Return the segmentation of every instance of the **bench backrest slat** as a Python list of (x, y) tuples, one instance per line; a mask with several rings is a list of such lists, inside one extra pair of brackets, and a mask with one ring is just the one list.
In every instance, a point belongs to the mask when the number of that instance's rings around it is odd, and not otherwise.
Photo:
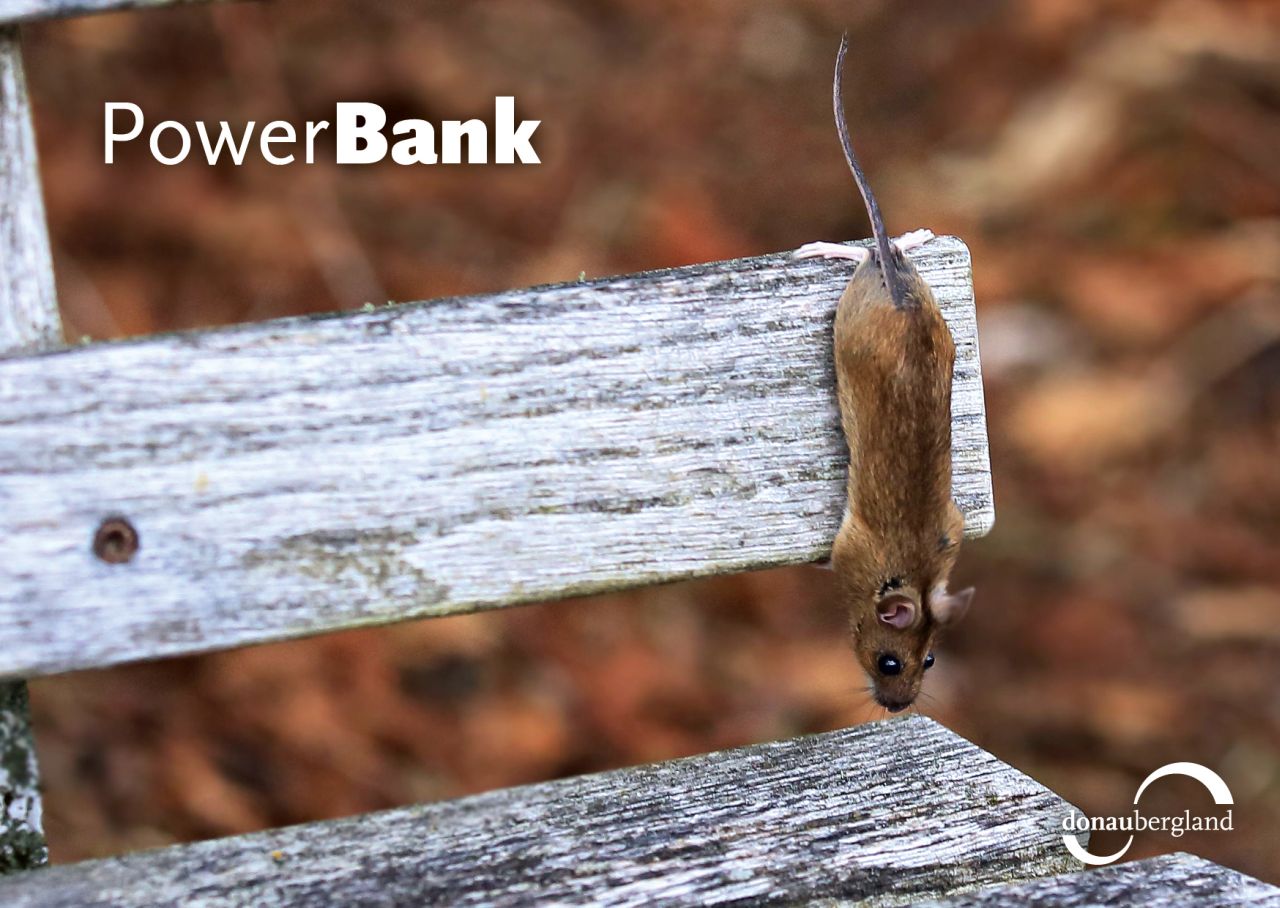
[[(565, 285), (106, 344), (0, 363), (0, 530), (8, 541), (0, 567), (0, 675), (24, 676), (225, 647), (424, 615), (437, 615), (816, 559), (826, 555), (842, 513), (845, 452), (834, 401), (829, 332), (836, 302), (850, 273), (847, 263), (798, 262), (776, 255)], [(941, 237), (918, 251), (916, 262), (934, 288), (958, 341), (954, 401), (954, 490), (973, 534), (990, 527), (992, 502), (968, 251), (958, 239)], [(139, 533), (140, 549), (129, 563), (112, 564), (95, 557), (90, 544), (101, 521), (124, 517)]]
[(19, 23), (89, 14), (158, 7), (199, 2), (209, 2), (209, 0), (0, 0), (0, 25)]

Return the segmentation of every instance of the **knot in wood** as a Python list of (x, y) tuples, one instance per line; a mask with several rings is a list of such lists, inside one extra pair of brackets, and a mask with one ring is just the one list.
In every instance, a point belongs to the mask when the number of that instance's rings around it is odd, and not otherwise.
[(129, 521), (119, 516), (106, 518), (99, 526), (95, 534), (92, 547), (95, 555), (104, 562), (118, 564), (129, 562), (140, 547), (138, 533)]

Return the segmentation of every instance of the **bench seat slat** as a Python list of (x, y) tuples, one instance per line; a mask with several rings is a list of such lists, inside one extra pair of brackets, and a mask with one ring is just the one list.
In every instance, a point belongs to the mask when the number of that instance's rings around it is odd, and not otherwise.
[(353, 905), (684, 904), (807, 900), (820, 897), (937, 896), (955, 888), (1033, 878), (1079, 867), (1060, 842), (1061, 822), (1072, 808), (1050, 791), (927, 718), (910, 717), (814, 736), (358, 817), (30, 872), (0, 882), (0, 903), (13, 908), (110, 905), (297, 906)]
[[(847, 456), (838, 424), (830, 350), (833, 309), (851, 272), (850, 263), (796, 262), (783, 254), (615, 278), (105, 344), (0, 362), (0, 679), (229, 647), (417, 616), (437, 615), (819, 559), (828, 553), (841, 516)], [(958, 341), (953, 408), (954, 489), (972, 536), (987, 531), (993, 511), (968, 249), (956, 238), (940, 238), (915, 251), (914, 258), (936, 293)], [(130, 520), (142, 546), (127, 564), (106, 564), (91, 552), (95, 529), (112, 515)]]
[(1042, 905), (1058, 908), (1088, 908), (1105, 905), (1131, 905), (1155, 908), (1202, 908), (1209, 905), (1218, 908), (1280, 908), (1280, 889), (1190, 854), (1177, 853), (1023, 883), (986, 888), (921, 904), (916, 908), (1019, 908)]

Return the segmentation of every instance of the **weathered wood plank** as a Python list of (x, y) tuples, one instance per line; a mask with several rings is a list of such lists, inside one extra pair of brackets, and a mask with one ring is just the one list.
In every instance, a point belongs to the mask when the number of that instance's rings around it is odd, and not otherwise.
[(210, 0), (0, 0), (0, 24), (20, 23), (55, 18), (62, 18), (80, 15), (186, 4), (196, 2), (210, 2)]
[[(102, 345), (0, 363), (0, 529), (6, 542), (0, 565), (0, 675), (23, 676), (304, 635), (328, 629), (455, 612), (817, 559), (827, 554), (842, 512), (846, 457), (834, 400), (830, 333), (835, 303), (850, 273), (848, 263), (798, 262), (776, 255), (581, 283)], [(917, 250), (916, 261), (937, 294), (958, 340), (954, 402), (955, 494), (974, 534), (986, 532), (993, 515), (968, 251), (957, 238), (941, 238)], [(107, 563), (94, 555), (92, 541), (103, 519), (125, 517), (140, 536), (140, 549), (127, 563)]]
[(62, 342), (35, 145), (16, 29), (0, 28), (0, 253), (0, 356), (50, 349)]
[(0, 876), (47, 863), (48, 853), (42, 828), (42, 809), (37, 758), (30, 722), (26, 684), (20, 681), (0, 684)]
[(1021, 908), (1025, 906), (1053, 906), (1057, 908), (1084, 908), (1108, 905), (1138, 905), (1156, 908), (1188, 908), (1244, 906), (1251, 908), (1280, 908), (1280, 889), (1193, 855), (1178, 853), (1150, 859), (1115, 865), (1018, 884), (992, 887), (923, 904), (940, 908)]
[[(15, 29), (0, 28), (0, 356), (51, 347), (61, 341), (61, 325), (57, 308), (32, 125), (17, 33)], [(37, 760), (24, 682), (0, 683), (0, 874), (46, 863), (47, 853), (42, 827)]]
[(1057, 873), (1078, 866), (1061, 845), (1061, 821), (1072, 808), (1048, 790), (933, 722), (914, 716), (810, 737), (410, 808), (26, 873), (0, 882), (0, 902), (11, 907), (117, 905), (281, 906), (594, 904), (610, 905), (792, 902), (820, 897), (930, 897), (953, 889)]

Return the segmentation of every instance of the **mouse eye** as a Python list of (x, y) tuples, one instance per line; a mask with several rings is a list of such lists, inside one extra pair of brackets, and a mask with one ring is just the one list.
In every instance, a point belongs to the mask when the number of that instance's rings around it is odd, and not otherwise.
[(935, 660), (933, 652), (929, 652), (923, 661), (923, 669), (926, 670), (930, 669), (933, 665)]
[(878, 656), (877, 665), (878, 670), (882, 675), (891, 676), (899, 674), (902, 669), (902, 664), (895, 656), (888, 654)]

